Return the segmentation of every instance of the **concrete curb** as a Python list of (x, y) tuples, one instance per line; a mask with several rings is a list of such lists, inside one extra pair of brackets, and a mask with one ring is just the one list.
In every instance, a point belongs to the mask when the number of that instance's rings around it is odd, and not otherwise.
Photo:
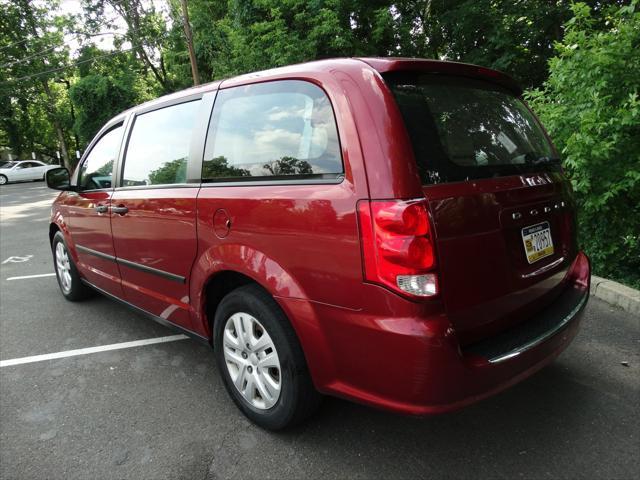
[(592, 275), (591, 280), (591, 295), (634, 315), (640, 316), (640, 291), (626, 286), (611, 280)]

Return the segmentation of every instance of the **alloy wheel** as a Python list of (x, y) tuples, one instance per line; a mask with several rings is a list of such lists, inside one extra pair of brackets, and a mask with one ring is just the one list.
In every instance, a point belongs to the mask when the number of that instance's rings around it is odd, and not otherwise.
[(260, 410), (267, 410), (276, 404), (280, 396), (282, 385), (282, 379), (280, 362), (276, 348), (271, 338), (262, 324), (250, 314), (239, 312), (228, 318), (225, 325), (223, 336), (223, 350), (226, 367), (235, 387), (245, 400), (253, 407)]

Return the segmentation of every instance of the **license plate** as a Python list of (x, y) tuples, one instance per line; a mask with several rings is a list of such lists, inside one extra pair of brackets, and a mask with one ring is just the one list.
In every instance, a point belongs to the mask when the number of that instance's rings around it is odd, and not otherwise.
[(551, 234), (549, 222), (544, 222), (536, 225), (523, 228), (521, 232), (528, 264), (531, 264), (554, 253), (554, 249)]

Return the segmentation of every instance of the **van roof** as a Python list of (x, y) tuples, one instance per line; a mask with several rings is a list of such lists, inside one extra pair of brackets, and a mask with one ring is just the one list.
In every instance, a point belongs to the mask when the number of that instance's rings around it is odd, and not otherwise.
[(350, 58), (336, 58), (319, 60), (254, 72), (249, 73), (192, 87), (157, 98), (131, 108), (115, 117), (112, 121), (131, 111), (136, 111), (155, 104), (159, 104), (191, 95), (215, 90), (222, 86), (223, 87), (241, 84), (249, 80), (266, 80), (283, 76), (283, 74), (292, 75), (327, 69), (335, 70), (339, 63), (352, 62), (364, 63), (381, 74), (390, 72), (411, 71), (416, 71), (465, 76), (482, 79), (505, 87), (517, 95), (522, 95), (522, 89), (513, 78), (502, 72), (495, 70), (475, 65), (463, 63), (430, 59), (422, 59), (398, 57), (352, 57)]

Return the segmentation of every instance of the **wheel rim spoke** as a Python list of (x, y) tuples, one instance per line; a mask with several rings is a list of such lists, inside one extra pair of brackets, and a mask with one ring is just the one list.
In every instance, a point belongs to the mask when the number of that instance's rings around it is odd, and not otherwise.
[(274, 368), (279, 368), (280, 367), (279, 360), (276, 353), (270, 353), (263, 358), (259, 360), (259, 365), (260, 367), (265, 369), (273, 367)]
[(273, 402), (273, 393), (264, 381), (264, 376), (260, 374), (255, 376), (255, 384), (260, 395), (263, 399), (265, 403)]
[(71, 290), (72, 280), (70, 262), (66, 249), (62, 242), (56, 244), (55, 255), (55, 264), (61, 286), (64, 292), (67, 293)]
[(241, 391), (242, 394), (253, 403), (255, 402), (255, 389), (256, 391), (254, 380), (255, 379), (254, 375), (249, 374), (245, 374), (245, 384)]
[(278, 380), (277, 380), (272, 377), (269, 373), (264, 373), (263, 376), (265, 384), (269, 386), (271, 390), (275, 391), (279, 394), (281, 387), (279, 378)]
[(224, 345), (232, 349), (239, 349), (241, 348), (241, 344), (238, 338), (233, 336), (233, 335), (229, 330), (225, 329), (224, 336)]
[(242, 346), (243, 344), (244, 346), (244, 335), (242, 322), (241, 318), (243, 318), (239, 315), (237, 315), (232, 317), (233, 321), (233, 325), (236, 337)]
[(264, 410), (273, 407), (279, 399), (281, 390), (281, 368), (278, 354), (273, 341), (264, 327), (255, 317), (246, 313), (240, 312), (231, 316), (227, 319), (223, 333), (223, 352), (228, 373), (236, 389), (247, 402), (256, 409)]
[(246, 369), (244, 365), (241, 365), (234, 381), (234, 385), (240, 390), (242, 390), (246, 377)]
[(257, 339), (252, 337), (251, 350), (257, 353), (262, 351), (272, 346), (272, 341), (268, 335), (263, 335)]
[(247, 315), (243, 315), (239, 318), (241, 319), (243, 334), (243, 343), (245, 344), (251, 342), (253, 337), (253, 331), (254, 321), (253, 317)]
[(239, 368), (243, 367), (247, 364), (246, 360), (243, 359), (242, 356), (234, 352), (227, 350), (225, 350), (225, 355), (227, 362), (231, 362), (235, 364)]

